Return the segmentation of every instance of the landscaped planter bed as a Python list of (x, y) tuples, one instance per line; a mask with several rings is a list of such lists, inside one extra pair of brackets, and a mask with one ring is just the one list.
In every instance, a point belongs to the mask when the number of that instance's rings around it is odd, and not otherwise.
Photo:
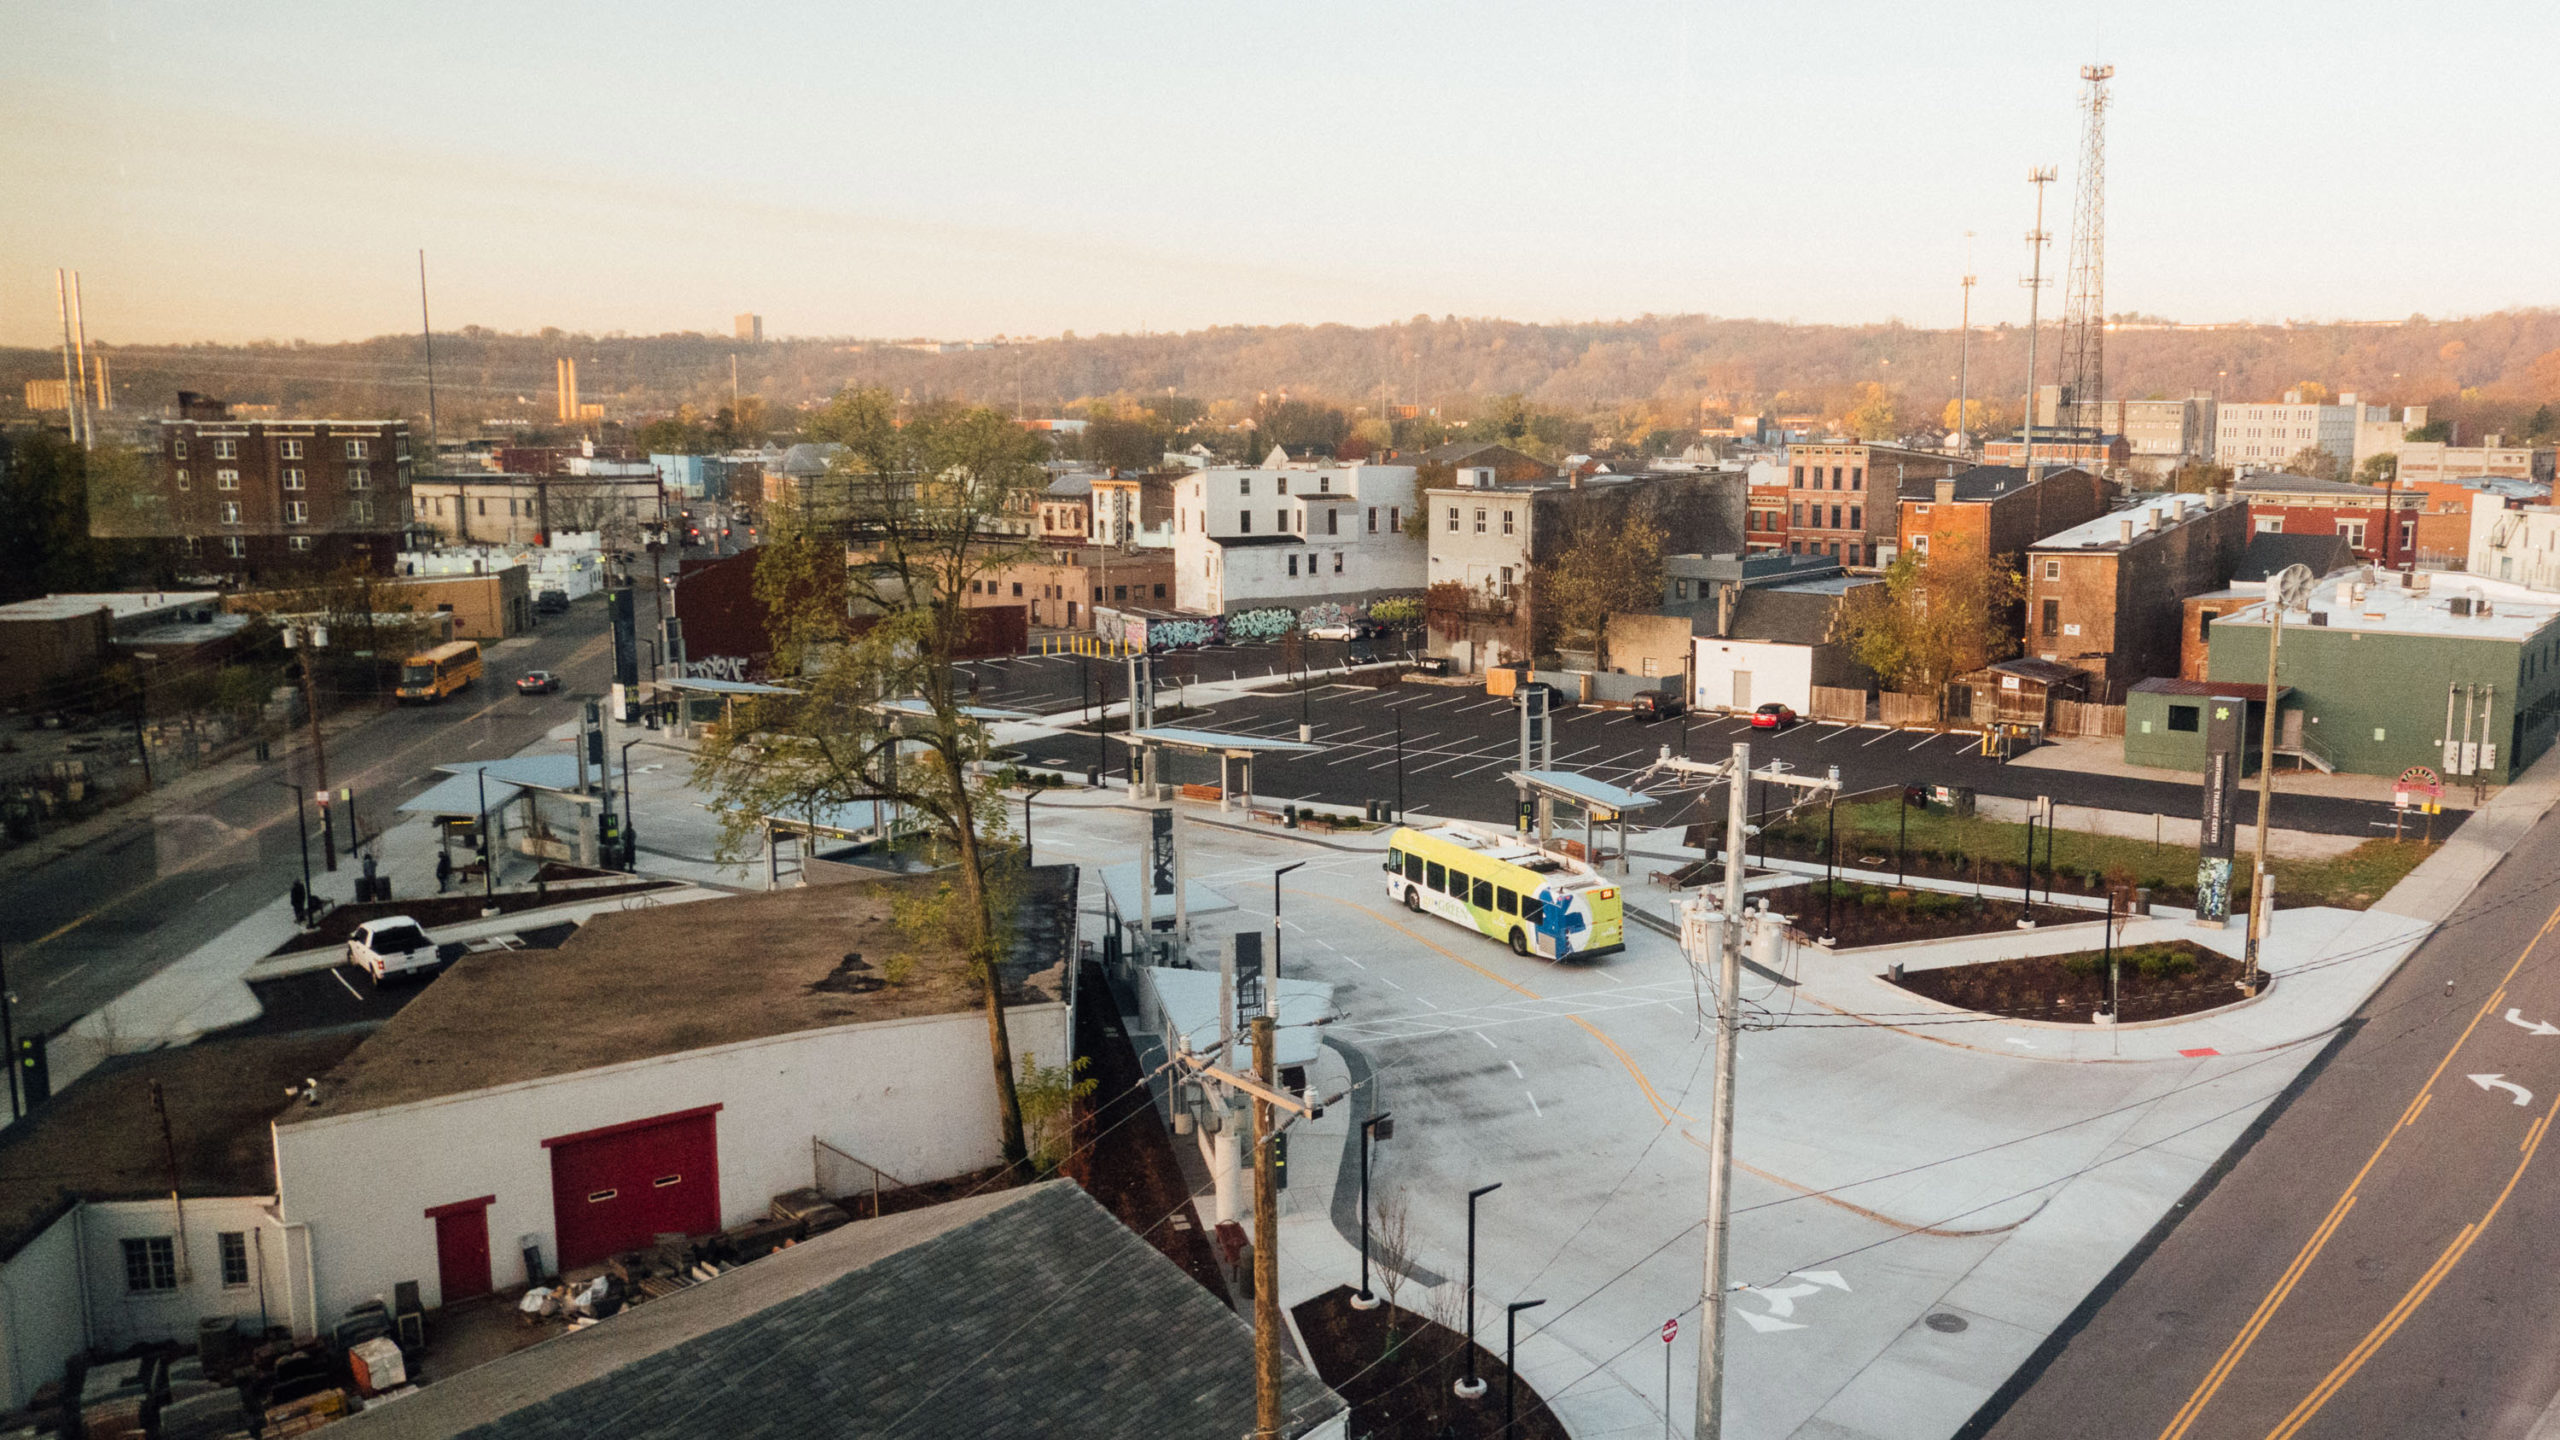
[[(1475, 1346), (1475, 1372), (1487, 1387), (1480, 1399), (1457, 1398), (1452, 1388), (1467, 1372), (1467, 1339), (1455, 1330), (1384, 1303), (1368, 1311), (1351, 1307), (1352, 1288), (1344, 1285), (1300, 1303), (1291, 1311), (1318, 1375), (1353, 1407), (1349, 1434), (1380, 1440), (1474, 1440), (1499, 1436), (1506, 1440), (1566, 1440), (1568, 1434), (1525, 1380), (1517, 1382), (1515, 1424), (1503, 1429), (1504, 1374), (1499, 1350)], [(1495, 1348), (1503, 1344), (1501, 1310), (1496, 1305), (1485, 1338)]]
[[(1792, 917), (1791, 926), (1803, 936), (1817, 940), (1828, 934), (1838, 948), (1846, 949), (2015, 930), (2023, 908), (2017, 894), (1976, 896), (1839, 881), (1830, 905), (1830, 929), (1825, 924), (1824, 882), (1818, 880), (1752, 896), (1752, 904), (1764, 903), (1774, 912)], [(2039, 926), (2102, 920), (2097, 912), (2037, 904), (2030, 914)]]
[[(1896, 983), (1917, 995), (1960, 1008), (2010, 1018), (2089, 1024), (2106, 1003), (2109, 981), (2104, 951), (2093, 950), (1905, 972)], [(2237, 985), (2245, 966), (2241, 960), (2184, 939), (2118, 948), (2122, 1021), (2129, 1023), (2172, 1018), (2230, 1005), (2245, 998)]]

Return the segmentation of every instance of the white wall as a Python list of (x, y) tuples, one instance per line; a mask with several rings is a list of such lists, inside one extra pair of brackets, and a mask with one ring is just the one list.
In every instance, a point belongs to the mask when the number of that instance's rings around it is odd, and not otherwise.
[(87, 1328), (80, 1301), (78, 1237), (81, 1207), (74, 1207), (0, 1267), (0, 1390), (10, 1408), (24, 1407), (35, 1388), (60, 1375), (69, 1357), (87, 1348)]
[(1694, 708), (1717, 708), (1731, 705), (1733, 672), (1749, 672), (1751, 678), (1747, 709), (1771, 702), (1785, 703), (1801, 713), (1810, 713), (1813, 649), (1807, 646), (1700, 636), (1694, 642), (1696, 653)]
[[(909, 1183), (934, 1181), (996, 1164), (1002, 1159), (984, 1014), (973, 1011), (812, 1031), (695, 1051), (366, 1112), (277, 1125), (275, 1135), (283, 1216), (308, 1226), (319, 1314), (332, 1316), (400, 1280), (418, 1280), (427, 1306), (441, 1304), (431, 1207), (493, 1194), (488, 1220), (493, 1280), (501, 1287), (525, 1281), (518, 1236), (537, 1236), (546, 1267), (559, 1255), (552, 1211), (551, 1158), (541, 1140), (710, 1105), (723, 1106), (716, 1117), (722, 1223), (730, 1226), (764, 1215), (772, 1195), (812, 1183), (812, 1139), (819, 1138)], [(1068, 1014), (1063, 1003), (1008, 1009), (1013, 1052), (1058, 1065), (1069, 1053)]]

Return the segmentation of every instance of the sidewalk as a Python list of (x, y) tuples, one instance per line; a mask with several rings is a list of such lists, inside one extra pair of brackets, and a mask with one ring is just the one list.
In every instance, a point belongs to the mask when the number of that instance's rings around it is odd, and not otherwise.
[[(2124, 762), (2122, 737), (2067, 737), (2054, 739), (2007, 762), (2013, 768), (2046, 769), (2084, 774), (2098, 774), (2191, 786), (2199, 783), (2198, 773), (2170, 768), (2137, 766)], [(2391, 802), (2394, 785), (2390, 777), (2279, 770), (2274, 781), (2277, 791), (2315, 796)], [(2257, 781), (2252, 776), (2243, 787), (2254, 796)]]

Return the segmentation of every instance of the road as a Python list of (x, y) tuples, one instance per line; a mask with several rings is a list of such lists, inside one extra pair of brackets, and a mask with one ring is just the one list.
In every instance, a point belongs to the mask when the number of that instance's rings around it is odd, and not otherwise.
[(2560, 815), (2539, 824), (2452, 919), (2360, 1011), (2325, 1062), (2314, 1066), (2258, 1137), (2190, 1196), (2013, 1384), (2014, 1404), (1996, 1400), (1964, 1434), (1994, 1437), (2158, 1437), (2162, 1440), (2310, 1440), (2354, 1436), (2526, 1440), (2560, 1388), (2560, 1301), (2547, 1244), (2560, 1227), (2560, 1156), (2539, 1157), (2560, 1101)]
[[(1303, 703), (1294, 687), (1268, 691), (1225, 702), (1185, 723), (1204, 728), (1295, 740), (1303, 714), (1325, 753), (1304, 757), (1274, 757), (1255, 763), (1255, 791), (1275, 802), (1309, 800), (1354, 806), (1398, 797), (1397, 729), (1402, 724), (1402, 803), (1431, 815), (1509, 822), (1515, 797), (1499, 777), (1516, 766), (1519, 721), (1511, 700), (1471, 688), (1408, 684), (1380, 690), (1337, 681), (1313, 686)], [(1971, 787), (1981, 794), (2025, 798), (2053, 794), (2061, 803), (2193, 819), (2201, 803), (2199, 785), (2010, 765), (1970, 752), (1968, 737), (1806, 722), (1783, 732), (1753, 731), (1744, 719), (1705, 714), (1649, 723), (1627, 711), (1580, 707), (1558, 716), (1556, 762), (1615, 783), (1629, 783), (1666, 745), (1701, 759), (1721, 759), (1734, 739), (1749, 739), (1756, 766), (1776, 759), (1810, 774), (1836, 764), (1851, 791), (1916, 782)], [(2279, 786), (2272, 812), (2276, 827), (2371, 838), (2389, 824), (2391, 807), (2375, 802), (2287, 793)], [(1022, 747), (1031, 760), (1080, 771), (1099, 763), (1124, 775), (1126, 746), (1079, 733)], [(1663, 776), (1643, 788), (1670, 801), (1647, 814), (1642, 823), (1665, 826), (1693, 821), (1697, 787), (1674, 786)], [(1211, 758), (1172, 757), (1167, 774), (1177, 781), (1214, 783), (1218, 764)], [(2437, 820), (2441, 836), (2468, 815), (2450, 810)]]
[[(124, 821), (89, 845), (0, 879), (0, 943), (5, 945), (18, 1032), (52, 1033), (178, 959), (285, 892), (303, 871), (293, 788), (314, 788), (302, 733), (270, 763), (226, 762), (240, 772), (236, 782), (181, 804), (148, 797), (126, 808)], [(574, 714), (575, 694), (600, 692), (610, 680), (610, 641), (601, 600), (588, 600), (545, 622), (528, 646), (492, 651), (484, 681), (437, 706), (388, 709), (326, 739), (332, 786), (352, 786), (364, 829), (391, 823), (395, 806), (424, 789), (435, 763), (510, 755)], [(515, 675), (538, 667), (562, 675), (564, 694), (520, 698), (511, 687)], [(312, 817), (313, 869), (319, 873), (317, 816)]]
[[(1110, 703), (1125, 699), (1127, 661), (1069, 655), (1012, 656), (961, 662), (960, 667), (978, 687), (974, 695), (979, 703), (1041, 714), (1059, 714), (1089, 703)], [(1169, 693), (1185, 681), (1233, 680), (1282, 675), (1293, 669), (1285, 646), (1275, 641), (1216, 646), (1158, 656), (1156, 673)], [(1408, 658), (1415, 653), (1400, 640), (1352, 641), (1303, 641), (1298, 662), (1318, 670), (1393, 658)]]

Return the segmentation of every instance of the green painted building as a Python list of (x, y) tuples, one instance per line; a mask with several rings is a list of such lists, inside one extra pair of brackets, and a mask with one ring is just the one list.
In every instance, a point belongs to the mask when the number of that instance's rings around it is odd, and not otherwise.
[[(2502, 784), (2548, 749), (2560, 727), (2560, 594), (2463, 574), (2390, 575), (2368, 584), (2351, 570), (2318, 582), (2306, 606), (2285, 615), (2277, 675), (2277, 756), (2296, 765), (2354, 774), (2393, 775), (2424, 765), (2446, 779)], [(2261, 602), (2215, 618), (2208, 637), (2206, 681), (2146, 681), (2127, 694), (2125, 761), (2201, 772), (2205, 753), (2200, 708), (2211, 696), (2238, 694), (2257, 701), (2266, 674), (2267, 611)], [(2258, 751), (2264, 711), (2250, 704), (2251, 761)]]

